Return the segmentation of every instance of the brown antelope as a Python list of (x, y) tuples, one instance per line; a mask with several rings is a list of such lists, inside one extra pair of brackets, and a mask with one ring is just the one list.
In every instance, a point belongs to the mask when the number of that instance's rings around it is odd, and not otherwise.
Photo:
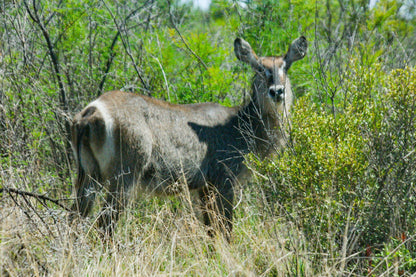
[(283, 147), (286, 142), (286, 134), (284, 130), (293, 96), (287, 73), (292, 63), (306, 56), (307, 40), (302, 36), (292, 42), (286, 55), (273, 57), (258, 57), (252, 49), (249, 43), (238, 37), (234, 43), (234, 50), (238, 59), (250, 65), (255, 71), (250, 100), (242, 107), (226, 107), (213, 103), (177, 105), (145, 96), (118, 91), (107, 92), (91, 103), (74, 117), (72, 124), (72, 145), (78, 165), (78, 175), (75, 185), (77, 198), (73, 207), (81, 216), (87, 216), (93, 205), (96, 189), (102, 186), (108, 187), (108, 196), (98, 220), (100, 226), (111, 233), (120, 211), (125, 204), (128, 191), (136, 185), (153, 192), (164, 193), (173, 193), (172, 185), (179, 182), (187, 185), (190, 190), (197, 190), (204, 206), (204, 223), (219, 228), (228, 237), (232, 228), (232, 218), (234, 191), (233, 186), (247, 170), (244, 164), (244, 155), (251, 152), (261, 157), (266, 157), (275, 148)]

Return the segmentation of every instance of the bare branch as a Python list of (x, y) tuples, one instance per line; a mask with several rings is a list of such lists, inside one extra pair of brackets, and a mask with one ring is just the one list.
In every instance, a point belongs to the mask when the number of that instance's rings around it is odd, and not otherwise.
[[(127, 54), (131, 60), (133, 64), (133, 66), (141, 82), (145, 89), (145, 90), (149, 92), (149, 87), (147, 83), (145, 82), (143, 77), (138, 67), (130, 50), (129, 42), (126, 38), (122, 36), (122, 31), (127, 29), (126, 26), (127, 21), (150, 2), (150, 0), (148, 0), (141, 6), (133, 11), (123, 20), (122, 25), (120, 25), (117, 21), (116, 17), (108, 6), (106, 2), (104, 0), (103, 2), (111, 16), (115, 24), (118, 31), (116, 37), (120, 36), (123, 44), (123, 46)], [(111, 63), (110, 61), (110, 65), (111, 67)]]
[(109, 57), (107, 60), (103, 76), (98, 87), (97, 96), (97, 97), (101, 94), (103, 93), (103, 89), (107, 76), (109, 72), (115, 56), (117, 55), (114, 52), (114, 48), (118, 40), (119, 35), (120, 37), (120, 33), (118, 30), (112, 41), (111, 45), (109, 49)]
[(33, 22), (37, 24), (40, 29), (45, 40), (47, 45), (48, 52), (50, 56), (52, 64), (58, 84), (60, 95), (61, 108), (65, 111), (67, 111), (67, 103), (65, 90), (63, 82), (61, 77), (59, 61), (58, 56), (56, 55), (54, 47), (49, 34), (40, 18), (39, 17), (37, 5), (35, 0), (33, 0), (32, 4), (33, 8), (33, 13), (32, 11), (27, 2), (28, 1), (23, 1), (25, 8)]
[(168, 0), (169, 8), (169, 15), (171, 23), (176, 31), (180, 37), (185, 46), (190, 53), (201, 63), (206, 70), (208, 70), (208, 68), (204, 61), (192, 50), (184, 38), (176, 25), (174, 21), (172, 12), (171, 7), (171, 2), (172, 1)]
[(44, 195), (39, 194), (31, 192), (24, 191), (12, 188), (3, 187), (1, 188), (0, 189), (0, 194), (4, 192), (17, 194), (17, 195), (34, 197), (36, 199), (40, 202), (43, 203), (45, 203), (45, 201), (48, 201), (55, 204), (56, 205), (67, 211), (71, 212), (71, 209), (70, 209), (64, 205), (59, 202), (61, 200), (53, 199)]
[[(106, 65), (104, 70), (104, 74), (102, 78), (98, 87), (97, 96), (97, 97), (101, 94), (103, 93), (103, 89), (107, 76), (109, 72), (116, 53), (114, 53), (114, 48), (121, 34), (121, 30), (120, 30), (117, 25), (117, 32), (113, 39), (111, 44), (109, 48), (109, 57), (107, 60)], [(145, 7), (152, 1), (148, 0), (141, 6), (134, 10), (129, 14), (126, 17), (123, 21), (125, 26), (127, 22), (127, 21), (134, 16), (138, 12)], [(146, 88), (147, 90), (147, 86), (141, 76), (137, 69), (136, 70), (142, 83)], [(150, 20), (150, 14), (148, 20), (149, 22)], [(116, 25), (118, 24), (115, 21)], [(107, 8), (109, 11), (108, 7)]]

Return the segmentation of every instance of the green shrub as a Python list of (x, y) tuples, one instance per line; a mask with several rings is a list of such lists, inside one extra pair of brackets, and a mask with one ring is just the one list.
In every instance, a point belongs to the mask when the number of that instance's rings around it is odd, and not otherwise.
[[(399, 237), (402, 233), (413, 234), (416, 226), (416, 208), (415, 187), (416, 157), (414, 149), (416, 142), (415, 108), (416, 100), (416, 70), (411, 68), (395, 70), (389, 73), (381, 72), (379, 64), (372, 67), (354, 66), (346, 81), (348, 88), (332, 110), (311, 101), (311, 97), (304, 97), (297, 102), (293, 115), (292, 144), (286, 151), (269, 161), (261, 162), (254, 159), (254, 163), (261, 176), (268, 176), (269, 178), (257, 178), (263, 187), (268, 200), (279, 212), (283, 211), (303, 229), (312, 249), (325, 252), (343, 248), (347, 250), (344, 255), (363, 251), (367, 245), (376, 245), (389, 242), (391, 237)], [(408, 241), (409, 249), (414, 249), (415, 241)]]

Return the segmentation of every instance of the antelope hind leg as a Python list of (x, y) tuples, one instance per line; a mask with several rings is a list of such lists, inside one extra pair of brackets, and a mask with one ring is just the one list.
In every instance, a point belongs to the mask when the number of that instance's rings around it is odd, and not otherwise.
[(114, 233), (116, 225), (121, 213), (127, 205), (128, 198), (128, 194), (133, 178), (131, 173), (125, 174), (118, 178), (113, 180), (110, 184), (109, 190), (107, 194), (105, 202), (102, 208), (98, 218), (98, 226), (106, 235), (110, 236)]

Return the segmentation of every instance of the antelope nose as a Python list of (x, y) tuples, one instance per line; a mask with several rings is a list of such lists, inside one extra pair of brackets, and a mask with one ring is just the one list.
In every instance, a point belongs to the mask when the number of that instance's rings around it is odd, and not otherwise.
[(274, 99), (276, 99), (281, 98), (284, 92), (284, 90), (283, 86), (273, 86), (269, 88), (269, 96)]

